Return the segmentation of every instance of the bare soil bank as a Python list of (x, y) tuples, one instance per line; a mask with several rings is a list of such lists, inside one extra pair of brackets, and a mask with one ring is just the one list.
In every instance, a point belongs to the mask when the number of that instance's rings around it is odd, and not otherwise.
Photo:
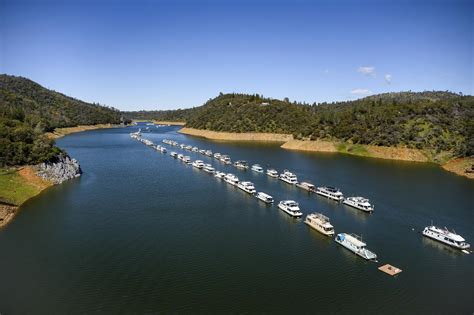
[(69, 134), (85, 131), (90, 130), (109, 128), (117, 127), (115, 126), (117, 125), (109, 124), (99, 124), (95, 125), (81, 125), (74, 127), (60, 128), (56, 128), (53, 132), (49, 132), (45, 134), (50, 138), (54, 139), (62, 137)]
[(470, 179), (474, 179), (474, 156), (469, 157), (454, 159), (450, 161), (449, 161), (442, 166), (445, 170), (455, 173), (459, 175), (464, 176)]
[[(430, 158), (421, 150), (406, 148), (392, 147), (388, 147), (342, 143), (320, 140), (311, 141), (307, 140), (295, 140), (292, 135), (284, 134), (260, 133), (240, 133), (220, 132), (183, 127), (179, 132), (184, 134), (216, 140), (239, 141), (261, 141), (284, 142), (281, 146), (282, 149), (316, 152), (335, 152), (367, 157), (418, 162), (431, 162)], [(471, 171), (474, 164), (474, 157), (465, 158), (452, 160), (441, 166), (446, 170), (473, 179), (474, 175)]]
[(201, 130), (192, 128), (188, 128), (185, 127), (179, 130), (179, 132), (184, 134), (201, 137), (214, 140), (242, 141), (255, 141), (278, 142), (285, 142), (290, 140), (293, 138), (292, 135), (283, 134), (263, 133), (241, 133), (219, 132), (207, 130)]
[(178, 126), (184, 126), (185, 124), (185, 122), (169, 121), (158, 121), (154, 120), (153, 123), (156, 124)]

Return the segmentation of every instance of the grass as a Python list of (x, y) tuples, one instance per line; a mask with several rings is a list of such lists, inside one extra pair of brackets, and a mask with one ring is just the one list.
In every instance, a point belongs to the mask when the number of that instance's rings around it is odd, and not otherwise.
[(38, 194), (43, 188), (37, 185), (30, 183), (23, 177), (19, 173), (18, 169), (10, 169), (0, 168), (0, 202), (2, 202), (19, 206), (28, 199)]

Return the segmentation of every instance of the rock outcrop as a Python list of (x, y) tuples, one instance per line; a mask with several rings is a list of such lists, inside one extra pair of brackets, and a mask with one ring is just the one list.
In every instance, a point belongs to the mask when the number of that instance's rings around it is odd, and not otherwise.
[(55, 184), (59, 184), (67, 180), (78, 177), (82, 174), (82, 171), (79, 164), (77, 160), (73, 159), (66, 155), (63, 154), (58, 156), (55, 160), (38, 165), (38, 170), (37, 174), (42, 178)]

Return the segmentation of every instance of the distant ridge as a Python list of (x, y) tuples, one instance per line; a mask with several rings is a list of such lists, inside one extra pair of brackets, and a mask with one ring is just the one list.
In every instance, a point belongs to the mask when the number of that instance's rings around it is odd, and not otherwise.
[(454, 157), (472, 156), (474, 152), (474, 97), (462, 95), (447, 91), (435, 91), (413, 92), (409, 91), (378, 94), (351, 101), (313, 104), (312, 105), (263, 97), (257, 94), (253, 95), (232, 93), (219, 95), (199, 107), (181, 110), (128, 112), (124, 113), (128, 118), (186, 121), (186, 127), (205, 130), (240, 133), (251, 132), (291, 134), (297, 139), (335, 141), (366, 145), (412, 148), (422, 150), (429, 156), (429, 160), (443, 162)]

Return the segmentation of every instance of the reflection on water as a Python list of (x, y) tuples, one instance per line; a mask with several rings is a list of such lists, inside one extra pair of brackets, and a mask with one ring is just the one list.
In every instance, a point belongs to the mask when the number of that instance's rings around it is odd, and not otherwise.
[[(259, 173), (239, 170), (209, 157), (177, 148), (169, 149), (212, 164), (215, 170), (234, 173), (242, 180), (253, 182), (257, 190), (273, 196), (276, 204), (268, 205), (220, 179), (132, 140), (129, 135), (136, 127), (85, 132), (58, 139), (58, 145), (80, 161), (85, 174), (80, 178), (50, 189), (26, 203), (12, 224), (0, 231), (0, 270), (4, 271), (0, 283), (0, 312), (8, 314), (25, 313), (84, 313), (229, 312), (301, 313), (308, 312), (398, 314), (401, 306), (406, 313), (472, 313), (472, 287), (474, 255), (465, 255), (415, 233), (434, 220), (456, 230), (472, 243), (474, 239), (472, 200), (474, 182), (448, 173), (433, 165), (359, 158), (346, 155), (292, 152), (280, 149), (278, 145), (208, 141), (178, 134), (175, 127), (155, 128), (144, 136), (157, 144), (166, 138), (230, 155), (232, 159), (294, 172), (300, 178), (319, 186), (334, 185), (344, 193), (369, 197), (376, 210), (370, 215)], [(362, 234), (368, 248), (377, 254), (381, 263), (390, 263), (403, 269), (396, 281), (377, 270), (378, 264), (366, 261), (305, 224), (304, 217), (312, 212), (319, 212), (329, 217), (337, 232)], [(278, 201), (288, 199), (298, 201), (304, 218), (296, 220), (277, 208)], [(443, 283), (456, 298), (455, 304), (446, 300), (446, 292), (432, 283)], [(289, 298), (289, 292), (297, 292), (298, 299)]]

